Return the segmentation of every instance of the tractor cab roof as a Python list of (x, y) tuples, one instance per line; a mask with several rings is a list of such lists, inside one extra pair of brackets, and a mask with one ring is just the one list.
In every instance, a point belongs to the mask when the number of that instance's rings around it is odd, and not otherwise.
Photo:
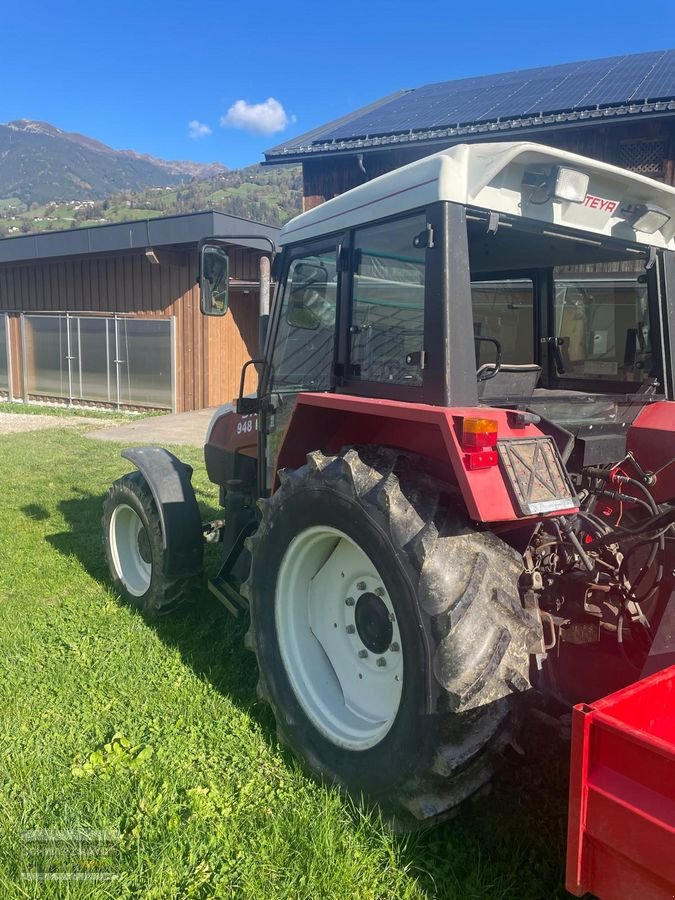
[(478, 144), (462, 144), (412, 163), (374, 179), (291, 220), (282, 230), (279, 241), (281, 245), (309, 240), (419, 208), (437, 201), (447, 201), (541, 222), (558, 228), (562, 226), (628, 242), (675, 250), (675, 189), (648, 178), (593, 159), (531, 142), (501, 142)]

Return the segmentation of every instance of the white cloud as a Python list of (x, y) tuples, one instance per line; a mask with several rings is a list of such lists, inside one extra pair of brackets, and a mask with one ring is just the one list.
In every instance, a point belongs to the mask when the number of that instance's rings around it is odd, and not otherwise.
[(271, 96), (265, 102), (257, 104), (250, 104), (244, 100), (237, 100), (229, 109), (226, 115), (221, 118), (221, 126), (226, 127), (231, 127), (251, 132), (257, 134), (270, 135), (284, 130), (291, 120), (280, 102)]
[(212, 130), (210, 126), (197, 120), (191, 120), (188, 124), (188, 133), (190, 138), (195, 139), (199, 139), (212, 134)]

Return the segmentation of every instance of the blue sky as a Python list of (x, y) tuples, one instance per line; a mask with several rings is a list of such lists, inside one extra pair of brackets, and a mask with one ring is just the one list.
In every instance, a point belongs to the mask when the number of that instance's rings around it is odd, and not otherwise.
[(253, 2), (157, 0), (87, 0), (5, 2), (0, 13), (0, 123), (23, 117), (48, 121), (63, 129), (83, 132), (120, 149), (129, 148), (167, 158), (221, 161), (232, 168), (259, 161), (265, 149), (399, 89), (466, 76), (672, 47), (675, 42), (675, 4), (654, 0), (644, 7), (619, 0), (612, 2), (489, 2), (342, 0), (312, 2)]

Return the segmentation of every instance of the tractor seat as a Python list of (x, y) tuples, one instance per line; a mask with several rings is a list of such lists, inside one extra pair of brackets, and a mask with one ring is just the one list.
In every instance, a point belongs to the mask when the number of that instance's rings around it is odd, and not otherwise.
[[(478, 381), (478, 397), (481, 401), (497, 399), (501, 400), (513, 398), (528, 398), (532, 397), (542, 370), (540, 366), (535, 364), (502, 364), (496, 376), (484, 381)], [(494, 369), (494, 364), (485, 362), (477, 371), (478, 378)]]

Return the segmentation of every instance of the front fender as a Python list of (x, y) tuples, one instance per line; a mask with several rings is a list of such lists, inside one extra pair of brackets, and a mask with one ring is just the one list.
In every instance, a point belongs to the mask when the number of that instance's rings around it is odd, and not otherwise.
[(148, 483), (158, 509), (163, 537), (164, 557), (163, 572), (168, 577), (185, 577), (197, 574), (201, 571), (203, 555), (203, 538), (200, 513), (191, 481), (192, 469), (167, 450), (157, 447), (126, 448), (121, 455), (136, 465)]

